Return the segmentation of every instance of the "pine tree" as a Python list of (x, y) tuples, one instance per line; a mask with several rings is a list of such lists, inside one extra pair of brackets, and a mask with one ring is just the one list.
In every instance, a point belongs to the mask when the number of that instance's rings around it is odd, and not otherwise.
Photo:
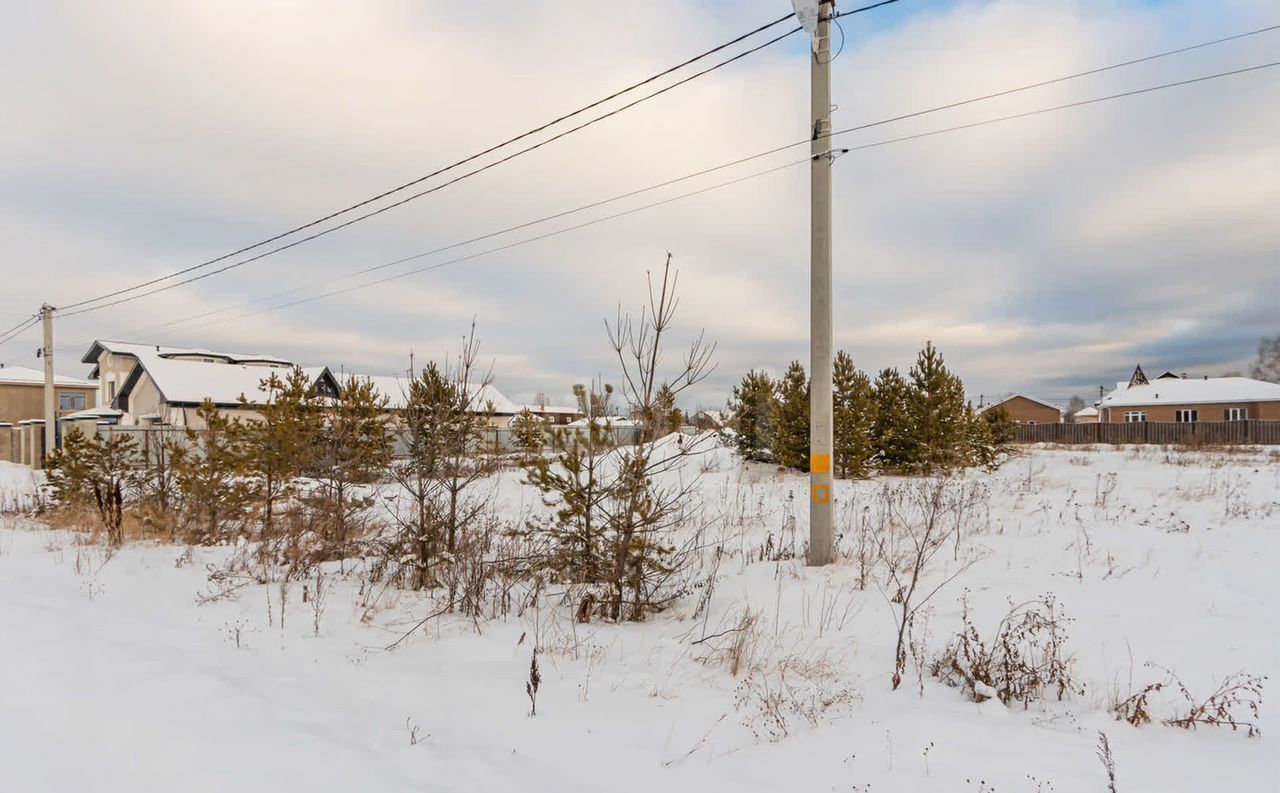
[(732, 443), (743, 460), (754, 461), (767, 461), (771, 459), (770, 451), (773, 440), (773, 420), (776, 400), (773, 383), (766, 372), (751, 370), (733, 390), (727, 409), (729, 427), (733, 433)]
[(798, 361), (793, 361), (777, 385), (777, 398), (774, 414), (774, 439), (772, 444), (773, 458), (779, 465), (801, 471), (809, 471), (809, 433), (810, 419), (809, 384), (803, 365)]
[(918, 355), (916, 364), (910, 371), (911, 390), (908, 401), (911, 428), (918, 444), (918, 454), (913, 466), (926, 473), (938, 470), (946, 471), (965, 463), (967, 410), (962, 381), (948, 370), (941, 354), (929, 341)]
[(657, 392), (654, 402), (654, 418), (655, 433), (657, 437), (678, 431), (683, 424), (683, 415), (676, 403), (676, 397), (674, 391), (668, 383), (663, 383)]
[(93, 441), (77, 427), (71, 429), (63, 439), (61, 447), (55, 449), (48, 461), (45, 468), (53, 499), (60, 507), (74, 508), (87, 506), (92, 499), (91, 481), (92, 475)]
[(993, 445), (998, 450), (1004, 450), (1015, 441), (1017, 433), (1017, 426), (1003, 406), (984, 410), (979, 417), (988, 424)]
[(547, 439), (548, 422), (544, 417), (534, 414), (526, 405), (512, 420), (511, 424), (513, 444), (518, 449), (523, 452), (529, 457), (539, 454), (546, 443)]
[[(313, 391), (310, 378), (295, 366), (282, 380), (275, 371), (261, 381), (261, 388), (268, 395), (264, 403), (252, 405), (261, 419), (244, 424), (246, 472), (257, 480), (257, 490), (261, 505), (261, 518), (264, 537), (271, 535), (278, 503), (289, 498), (293, 491), (295, 479), (303, 474), (304, 467), (314, 454), (318, 440), (320, 421), (320, 404)], [(242, 403), (248, 408), (249, 401), (242, 395)]]
[(986, 411), (982, 414), (977, 414), (971, 404), (966, 406), (965, 417), (965, 464), (991, 468), (996, 465), (999, 454), (1005, 447), (995, 441), (995, 423), (987, 419), (986, 413), (999, 412), (1008, 418), (1002, 409), (998, 408), (993, 411)]
[(917, 443), (910, 424), (909, 408), (911, 388), (896, 369), (886, 368), (879, 373), (874, 385), (875, 413), (872, 426), (872, 439), (878, 464), (886, 470), (895, 471), (909, 469), (918, 456)]
[(90, 444), (92, 465), (91, 488), (101, 524), (106, 531), (109, 543), (118, 547), (123, 541), (124, 507), (135, 497), (141, 474), (136, 465), (136, 442), (132, 437), (122, 434), (113, 434), (105, 440), (95, 435)]
[(215, 543), (231, 539), (231, 531), (243, 519), (246, 507), (257, 498), (253, 482), (246, 477), (245, 427), (238, 421), (228, 418), (211, 402), (207, 400), (197, 409), (197, 418), (203, 428), (185, 428), (186, 443), (175, 444), (171, 451), (174, 476), (187, 513), (198, 524), (194, 540), (205, 543)]
[(360, 486), (374, 481), (389, 465), (392, 450), (386, 422), (387, 397), (378, 393), (370, 379), (352, 377), (342, 386), (340, 399), (330, 408), (318, 432), (316, 465), (321, 482), (320, 503), (326, 514), (330, 549), (344, 555), (355, 518), (372, 503), (370, 498), (356, 497)]
[(852, 358), (843, 350), (835, 356), (833, 371), (834, 399), (834, 462), (836, 475), (843, 478), (865, 476), (874, 451), (872, 436), (876, 412), (876, 405), (870, 379), (855, 367)]

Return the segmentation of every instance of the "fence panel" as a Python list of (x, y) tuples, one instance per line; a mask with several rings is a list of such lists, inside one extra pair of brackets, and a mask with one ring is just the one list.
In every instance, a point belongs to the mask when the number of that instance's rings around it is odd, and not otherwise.
[(1213, 422), (1155, 422), (1023, 425), (1018, 428), (1016, 442), (1021, 444), (1050, 443), (1075, 445), (1100, 443), (1108, 444), (1211, 445), (1280, 445), (1280, 421), (1242, 420)]

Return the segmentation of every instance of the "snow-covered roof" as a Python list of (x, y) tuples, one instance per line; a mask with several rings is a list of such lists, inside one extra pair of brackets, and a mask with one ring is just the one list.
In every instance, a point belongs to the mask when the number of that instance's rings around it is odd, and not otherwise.
[[(242, 394), (251, 404), (265, 402), (269, 394), (261, 386), (262, 381), (270, 377), (275, 368), (177, 359), (144, 354), (138, 356), (139, 365), (151, 378), (168, 403), (199, 404), (207, 400), (219, 405), (227, 406), (238, 405)], [(130, 392), (138, 373), (135, 368), (121, 392), (122, 396)]]
[(1095, 417), (1099, 415), (1099, 412), (1097, 408), (1092, 406), (1088, 406), (1075, 412), (1073, 415), (1077, 417)]
[(1137, 386), (1118, 388), (1100, 401), (1099, 406), (1107, 408), (1167, 404), (1203, 404), (1272, 401), (1280, 401), (1280, 384), (1273, 383), (1242, 377), (1221, 377), (1201, 379), (1164, 379)]
[[(348, 375), (339, 378), (343, 385), (352, 377), (363, 380), (367, 379), (373, 383), (374, 388), (388, 399), (388, 408), (395, 410), (406, 408), (411, 380), (404, 376), (362, 375)], [(469, 385), (469, 396), (478, 413), (491, 408), (496, 415), (514, 415), (521, 409), (491, 384), (474, 384)]]
[(103, 351), (138, 357), (145, 355), (162, 358), (215, 358), (226, 364), (251, 364), (281, 366), (292, 366), (294, 362), (275, 356), (252, 353), (239, 353), (211, 350), (203, 348), (186, 348), (112, 341), (108, 340), (96, 340), (86, 352), (82, 359), (83, 363), (96, 365)]
[(579, 415), (581, 412), (577, 406), (560, 406), (527, 404), (520, 406), (520, 410), (528, 409), (531, 413), (538, 414)]
[(118, 417), (122, 415), (122, 411), (109, 406), (102, 406), (69, 413), (59, 418), (63, 421), (73, 421), (114, 417)]
[[(44, 371), (32, 368), (17, 366), (5, 366), (0, 368), (0, 384), (31, 385), (44, 385)], [(56, 386), (76, 386), (96, 388), (97, 384), (91, 380), (60, 375), (55, 375), (54, 381)]]
[[(590, 422), (599, 425), (608, 425), (612, 427), (632, 427), (639, 426), (639, 423), (631, 419), (620, 416), (612, 416), (608, 417), (600, 417), (590, 420)], [(582, 418), (565, 425), (569, 427), (585, 427), (589, 425), (589, 420), (585, 418)]]
[(990, 403), (977, 409), (976, 413), (980, 414), (1006, 403), (1013, 399), (1020, 397), (1046, 407), (1056, 410), (1061, 413), (1063, 409), (1056, 405), (1051, 403), (1034, 397), (1019, 393), (1013, 393), (999, 400)]

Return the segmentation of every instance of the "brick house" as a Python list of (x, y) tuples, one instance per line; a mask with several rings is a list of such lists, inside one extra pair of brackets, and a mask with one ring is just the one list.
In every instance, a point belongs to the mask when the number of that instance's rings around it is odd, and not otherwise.
[(998, 401), (987, 404), (978, 409), (978, 415), (999, 408), (1004, 410), (1015, 423), (1021, 425), (1051, 424), (1062, 423), (1063, 411), (1057, 406), (1043, 400), (1021, 394), (1014, 394)]
[[(0, 366), (0, 422), (15, 424), (22, 421), (44, 418), (44, 372), (33, 368)], [(55, 408), (59, 417), (77, 411), (96, 406), (97, 383), (89, 380), (58, 375), (54, 377), (55, 395)]]
[(1280, 420), (1280, 385), (1243, 377), (1226, 377), (1195, 379), (1173, 376), (1163, 376), (1150, 381), (1122, 383), (1098, 403), (1101, 421), (1117, 423), (1130, 422), (1180, 422), (1252, 420)]

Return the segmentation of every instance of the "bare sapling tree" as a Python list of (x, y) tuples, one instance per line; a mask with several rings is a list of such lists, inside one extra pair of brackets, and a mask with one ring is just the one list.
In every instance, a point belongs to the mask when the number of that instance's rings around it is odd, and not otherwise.
[(92, 490), (97, 511), (111, 545), (118, 546), (123, 542), (124, 509), (127, 502), (134, 497), (139, 479), (139, 473), (135, 466), (136, 443), (130, 436), (114, 434), (104, 441), (95, 435), (93, 447), (93, 471)]
[(657, 594), (680, 565), (674, 547), (667, 543), (667, 535), (683, 521), (685, 504), (698, 487), (700, 472), (676, 478), (676, 483), (660, 481), (662, 475), (682, 468), (689, 457), (706, 451), (710, 444), (676, 435), (673, 443), (655, 444), (661, 433), (668, 430), (674, 406), (680, 395), (712, 374), (715, 345), (706, 341), (704, 330), (696, 333), (679, 364), (668, 371), (663, 367), (665, 348), (678, 308), (678, 274), (672, 267), (672, 257), (668, 253), (659, 282), (649, 275), (648, 301), (636, 318), (620, 310), (614, 323), (605, 322), (607, 336), (621, 367), (621, 393), (641, 425), (636, 445), (621, 448), (615, 453), (617, 469), (605, 508), (608, 526), (606, 570), (610, 592), (605, 611), (612, 618), (638, 620), (658, 604)]
[(931, 562), (943, 548), (953, 531), (959, 530), (946, 519), (957, 507), (949, 497), (950, 491), (947, 478), (937, 477), (897, 487), (887, 483), (881, 491), (882, 524), (877, 546), (877, 554), (884, 568), (884, 580), (880, 587), (895, 621), (896, 638), (892, 687), (895, 691), (900, 685), (906, 670), (908, 655), (907, 641), (910, 628), (920, 611), (937, 593), (971, 566), (974, 559), (958, 560), (941, 580), (931, 586), (927, 580)]
[(481, 373), (477, 366), (480, 345), (473, 321), (469, 334), (463, 339), (457, 359), (446, 366), (449, 390), (444, 412), (445, 420), (439, 428), (441, 449), (440, 481), (447, 500), (444, 518), (445, 548), (451, 553), (457, 550), (459, 535), (463, 528), (487, 508), (490, 500), (486, 497), (477, 497), (473, 492), (477, 484), (490, 478), (496, 470), (496, 456), (484, 453), (483, 434), (494, 411), (491, 395), (492, 369)]
[(416, 376), (412, 371), (403, 409), (395, 427), (404, 455), (391, 466), (391, 475), (401, 489), (390, 514), (400, 529), (394, 552), (402, 564), (411, 564), (410, 584), (417, 590), (444, 584), (437, 574), (440, 562), (453, 559), (463, 545), (470, 551), (477, 549), (467, 531), (480, 524), (491, 500), (481, 487), (495, 473), (498, 459), (484, 448), (484, 431), (494, 410), (491, 400), (491, 372), (480, 372), (477, 366), (479, 347), (473, 324), (470, 333), (464, 338), (457, 358), (442, 368), (432, 361)]
[(144, 433), (141, 451), (141, 465), (139, 485), (140, 510), (144, 524), (174, 540), (179, 528), (177, 509), (180, 498), (175, 470), (173, 464), (174, 448), (179, 445), (178, 432), (168, 425), (161, 425)]

